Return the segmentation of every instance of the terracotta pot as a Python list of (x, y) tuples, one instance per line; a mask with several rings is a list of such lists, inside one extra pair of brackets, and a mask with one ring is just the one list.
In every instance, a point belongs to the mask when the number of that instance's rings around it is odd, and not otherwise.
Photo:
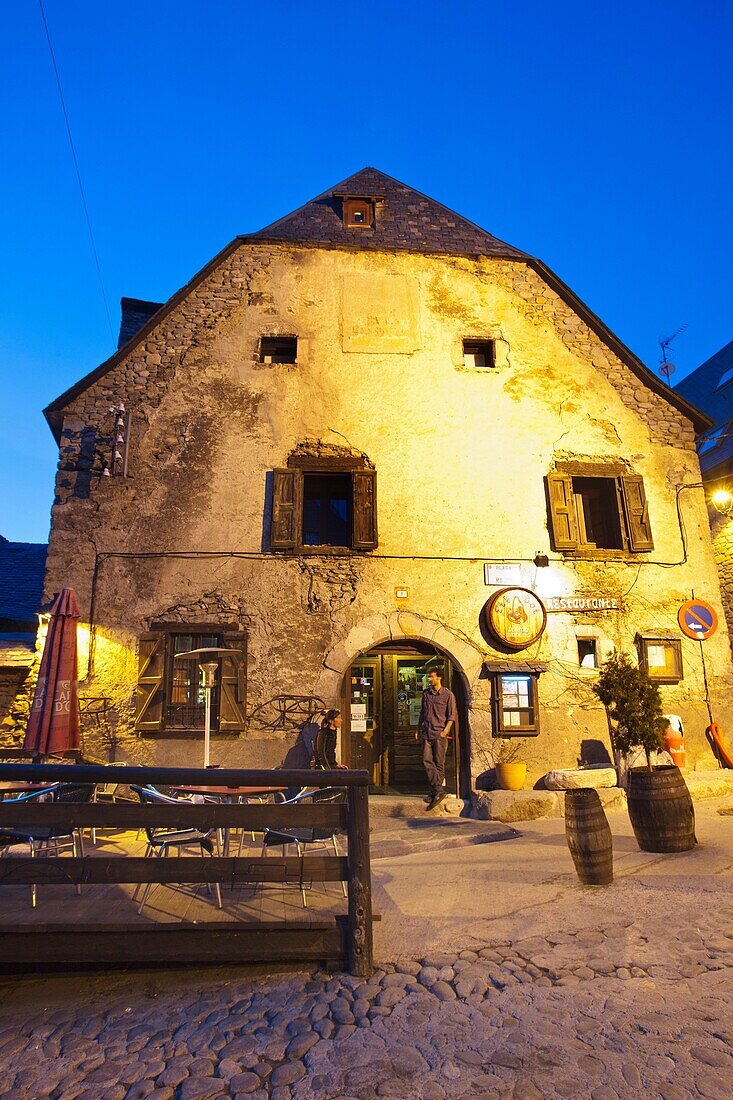
[(497, 780), (503, 790), (517, 791), (522, 789), (526, 780), (527, 768), (526, 763), (519, 762), (515, 763), (498, 763), (495, 768)]

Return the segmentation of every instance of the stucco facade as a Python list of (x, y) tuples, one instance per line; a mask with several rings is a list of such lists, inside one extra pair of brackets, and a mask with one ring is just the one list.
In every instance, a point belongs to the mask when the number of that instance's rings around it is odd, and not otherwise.
[[(539, 731), (523, 747), (533, 781), (549, 768), (576, 764), (584, 740), (608, 741), (605, 715), (590, 691), (597, 672), (579, 666), (577, 637), (595, 636), (601, 657), (615, 647), (633, 652), (636, 634), (661, 631), (682, 640), (683, 680), (661, 687), (665, 709), (682, 715), (688, 734), (688, 760), (710, 763), (702, 731), (709, 722), (700, 645), (680, 635), (676, 609), (693, 591), (720, 608), (720, 596), (691, 417), (632, 369), (558, 290), (522, 257), (483, 256), (248, 238), (229, 247), (88, 382), (53, 405), (50, 419), (60, 433), (60, 456), (46, 578), (46, 597), (67, 584), (75, 589), (85, 616), (80, 632), (83, 693), (112, 699), (115, 723), (90, 750), (138, 762), (199, 762), (195, 737), (135, 731), (139, 638), (164, 623), (198, 624), (246, 634), (246, 730), (213, 739), (215, 762), (267, 767), (281, 761), (294, 737), (293, 723), (278, 718), (278, 698), (305, 696), (339, 707), (351, 663), (380, 643), (401, 639), (425, 641), (452, 660), (466, 704), (461, 739), (465, 783), (486, 769), (492, 737), (492, 665), (509, 657), (482, 625), (482, 608), (496, 587), (485, 584), (485, 563), (512, 563), (516, 582), (551, 604), (551, 597), (579, 595), (614, 600), (612, 610), (550, 611), (540, 641), (509, 658), (538, 666)], [(372, 550), (274, 551), (269, 543), (273, 473), (298, 454), (361, 460), (377, 473), (378, 546)], [(545, 479), (552, 470), (571, 464), (642, 476), (654, 544), (648, 552), (560, 553), (550, 537)], [(723, 614), (719, 632), (703, 646), (707, 683), (716, 720), (729, 721), (732, 658)], [(130, 421), (126, 476), (100, 476), (119, 403)], [(258, 354), (260, 336), (297, 334), (297, 363), (261, 363)], [(464, 365), (464, 338), (493, 340), (496, 364), (489, 369)], [(547, 567), (532, 563), (538, 551), (550, 559)]]

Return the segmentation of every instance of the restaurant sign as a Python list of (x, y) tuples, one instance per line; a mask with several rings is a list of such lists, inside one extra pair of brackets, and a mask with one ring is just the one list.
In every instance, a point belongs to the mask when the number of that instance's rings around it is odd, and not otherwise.
[(623, 610), (623, 604), (621, 599), (617, 597), (605, 597), (597, 596), (593, 597), (573, 596), (556, 596), (552, 597), (545, 597), (544, 602), (547, 612), (585, 612), (615, 610)]

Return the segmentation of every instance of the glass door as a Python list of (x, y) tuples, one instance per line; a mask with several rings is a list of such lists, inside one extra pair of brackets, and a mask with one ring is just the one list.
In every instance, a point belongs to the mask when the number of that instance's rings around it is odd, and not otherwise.
[[(425, 790), (427, 781), (422, 761), (422, 740), (415, 741), (421, 707), (423, 691), (428, 688), (428, 672), (430, 668), (437, 668), (443, 672), (443, 685), (450, 689), (451, 663), (442, 656), (394, 656), (394, 729), (392, 743), (392, 784), (399, 788)], [(456, 756), (457, 730), (453, 729), (450, 736), (446, 758), (446, 789), (450, 794), (456, 791)]]
[(351, 667), (348, 688), (348, 710), (345, 725), (348, 729), (348, 765), (354, 769), (364, 769), (370, 772), (373, 785), (380, 786), (382, 781), (381, 708), (381, 663), (379, 658), (363, 658)]

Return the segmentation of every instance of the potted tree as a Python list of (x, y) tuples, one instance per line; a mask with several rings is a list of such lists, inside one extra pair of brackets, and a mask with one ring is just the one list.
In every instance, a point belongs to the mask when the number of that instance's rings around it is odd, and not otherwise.
[(695, 845), (694, 824), (694, 811), (690, 794), (678, 766), (652, 766), (652, 754), (663, 748), (662, 733), (665, 724), (658, 687), (650, 679), (646, 671), (633, 664), (627, 654), (614, 652), (604, 665), (593, 691), (604, 705), (608, 715), (614, 752), (628, 758), (632, 750), (641, 747), (646, 757), (646, 766), (629, 768), (627, 775), (628, 810), (637, 841), (642, 850), (656, 852), (677, 852), (691, 849)]

